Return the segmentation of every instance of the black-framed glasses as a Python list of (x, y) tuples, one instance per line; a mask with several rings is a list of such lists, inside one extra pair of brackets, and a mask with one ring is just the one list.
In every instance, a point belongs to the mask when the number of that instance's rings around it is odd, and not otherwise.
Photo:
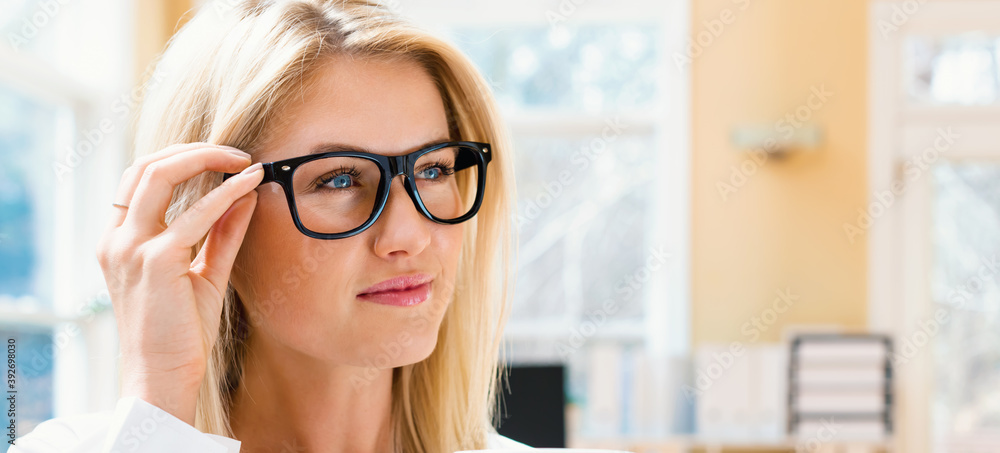
[[(405, 155), (391, 156), (355, 151), (338, 151), (306, 155), (263, 164), (264, 177), (260, 184), (276, 182), (282, 186), (295, 225), (305, 235), (319, 239), (339, 239), (359, 234), (377, 221), (387, 202), (392, 180), (403, 174), (403, 186), (419, 212), (432, 221), (443, 224), (456, 224), (470, 219), (478, 212), (484, 195), (487, 165), (491, 160), (490, 144), (463, 140), (436, 144)], [(223, 181), (236, 174), (225, 173)]]

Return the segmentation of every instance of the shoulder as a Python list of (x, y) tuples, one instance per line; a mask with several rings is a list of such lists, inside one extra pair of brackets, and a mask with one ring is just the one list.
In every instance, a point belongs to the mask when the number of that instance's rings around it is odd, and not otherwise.
[(490, 432), (488, 436), (488, 448), (493, 449), (534, 449), (526, 444), (521, 443), (495, 432)]
[(71, 449), (80, 449), (77, 451), (90, 451), (85, 447), (92, 447), (93, 451), (98, 451), (104, 441), (113, 411), (104, 411), (77, 415), (65, 416), (44, 421), (22, 437), (18, 438), (10, 449), (10, 453), (25, 453), (67, 451)]
[(201, 432), (192, 426), (144, 400), (134, 397), (119, 398), (116, 410), (55, 418), (41, 423), (26, 435), (15, 440), (7, 453), (64, 453), (70, 451), (77, 453), (112, 451), (134, 451), (142, 443), (144, 453), (157, 453), (187, 451), (222, 453), (239, 453), (240, 441), (230, 438)]

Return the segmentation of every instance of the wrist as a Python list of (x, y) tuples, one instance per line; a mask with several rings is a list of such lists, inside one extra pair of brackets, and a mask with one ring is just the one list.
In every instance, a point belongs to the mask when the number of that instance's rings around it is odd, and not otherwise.
[(130, 373), (123, 376), (121, 392), (121, 397), (137, 397), (157, 407), (194, 427), (197, 400), (200, 388), (200, 381), (194, 381), (179, 379), (174, 376), (162, 376)]

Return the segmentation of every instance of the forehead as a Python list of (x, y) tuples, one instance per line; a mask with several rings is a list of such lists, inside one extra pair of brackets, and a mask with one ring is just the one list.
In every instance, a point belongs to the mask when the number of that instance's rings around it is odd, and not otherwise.
[(257, 154), (257, 160), (268, 162), (303, 155), (320, 146), (333, 144), (368, 149), (380, 154), (397, 155), (412, 151), (429, 142), (445, 141), (449, 138), (447, 118), (440, 92), (427, 71), (418, 63), (406, 60), (393, 60), (351, 57), (346, 55), (332, 56), (319, 67), (310, 79), (283, 108)]

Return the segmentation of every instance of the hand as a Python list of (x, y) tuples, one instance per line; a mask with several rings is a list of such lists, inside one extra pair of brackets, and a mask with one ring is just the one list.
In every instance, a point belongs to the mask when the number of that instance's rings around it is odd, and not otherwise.
[[(123, 173), (115, 201), (130, 207), (117, 207), (98, 245), (96, 253), (106, 281), (117, 321), (121, 348), (123, 379), (122, 396), (137, 396), (193, 425), (198, 391), (205, 374), (210, 353), (218, 335), (223, 301), (232, 267), (256, 204), (256, 189), (263, 176), (261, 164), (252, 164), (249, 155), (234, 148), (203, 143), (171, 146), (137, 161)], [(167, 226), (164, 217), (175, 186), (205, 171), (235, 172), (244, 170), (209, 192)], [(192, 247), (207, 235), (205, 243), (192, 262)]]

